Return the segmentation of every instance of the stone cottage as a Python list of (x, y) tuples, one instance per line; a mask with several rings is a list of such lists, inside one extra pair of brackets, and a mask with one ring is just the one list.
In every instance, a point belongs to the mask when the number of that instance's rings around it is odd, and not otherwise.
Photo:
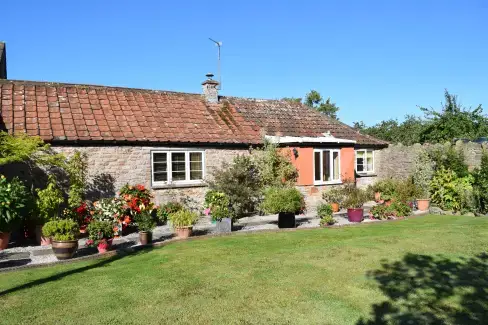
[(57, 151), (69, 153), (78, 150), (86, 152), (88, 156), (89, 174), (93, 179), (103, 174), (113, 181), (116, 190), (126, 183), (135, 184), (144, 184), (153, 190), (157, 201), (161, 202), (170, 198), (175, 199), (187, 196), (198, 202), (202, 202), (206, 188), (206, 180), (221, 163), (231, 161), (236, 155), (249, 153), (250, 146), (262, 145), (264, 137), (292, 150), (292, 160), (299, 172), (298, 186), (306, 194), (308, 203), (313, 205), (323, 190), (331, 186), (356, 177), (372, 177), (375, 173), (375, 150), (387, 147), (387, 143), (359, 133), (350, 127), (336, 120), (329, 118), (302, 104), (279, 100), (267, 100), (221, 96), (218, 92), (218, 82), (212, 79), (212, 75), (207, 75), (202, 94), (194, 94), (154, 90), (0, 79), (0, 104), (1, 128), (11, 133), (22, 132), (41, 137)]

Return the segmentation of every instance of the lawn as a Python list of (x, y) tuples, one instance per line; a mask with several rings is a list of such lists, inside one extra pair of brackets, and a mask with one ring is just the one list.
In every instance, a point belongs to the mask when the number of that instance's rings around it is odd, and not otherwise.
[(488, 218), (449, 216), (426, 216), (400, 221), (331, 229), (300, 230), (289, 232), (244, 234), (182, 242), (125, 256), (0, 274), (0, 324), (275, 324), (379, 324), (379, 320), (412, 320), (416, 324), (434, 322), (479, 324), (488, 322), (487, 293), (488, 266), (486, 257), (475, 257), (486, 250), (488, 242)]

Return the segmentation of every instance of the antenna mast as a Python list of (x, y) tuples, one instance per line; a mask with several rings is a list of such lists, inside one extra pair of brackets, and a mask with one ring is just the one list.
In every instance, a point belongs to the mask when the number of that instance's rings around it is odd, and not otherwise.
[(222, 86), (221, 77), (221, 59), (220, 61), (221, 53), (221, 48), (222, 42), (218, 42), (214, 40), (211, 38), (208, 39), (215, 43), (218, 47), (218, 72), (219, 84), (217, 89), (220, 90), (221, 90)]

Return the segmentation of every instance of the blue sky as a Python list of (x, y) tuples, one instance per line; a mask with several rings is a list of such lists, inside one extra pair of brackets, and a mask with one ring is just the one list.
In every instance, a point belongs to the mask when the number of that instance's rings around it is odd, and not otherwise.
[(264, 98), (301, 97), (311, 89), (316, 89), (325, 97), (330, 96), (341, 108), (338, 116), (348, 124), (362, 119), (369, 125), (388, 118), (402, 118), (406, 114), (420, 114), (417, 105), (439, 107), (445, 88), (457, 95), (465, 106), (485, 105), (488, 114), (488, 0), (450, 1), (446, 0), (390, 1), (197, 1), (32, 1), (2, 0), (0, 7), (0, 40), (7, 42), (8, 72), (9, 79), (37, 80), (123, 86), (199, 93), (206, 72), (216, 72), (217, 49), (207, 37), (222, 41), (222, 94), (227, 95)]

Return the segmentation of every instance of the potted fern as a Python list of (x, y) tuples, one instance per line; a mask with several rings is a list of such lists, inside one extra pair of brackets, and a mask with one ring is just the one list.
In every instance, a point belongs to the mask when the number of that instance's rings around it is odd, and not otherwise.
[(261, 209), (266, 213), (270, 214), (274, 214), (278, 213), (278, 224), (279, 228), (293, 228), (296, 226), (295, 215), (302, 212), (305, 208), (304, 198), (301, 192), (294, 187), (271, 187), (265, 190), (264, 200), (261, 205)]
[(183, 239), (187, 238), (192, 235), (192, 230), (194, 225), (198, 219), (198, 215), (194, 212), (187, 209), (183, 209), (169, 215), (169, 219), (176, 233), (177, 237)]
[(38, 225), (36, 225), (36, 238), (38, 243), (42, 246), (51, 245), (51, 238), (42, 236), (42, 228), (45, 223), (53, 220), (58, 219), (59, 215), (60, 205), (64, 202), (64, 198), (62, 192), (58, 187), (56, 183), (56, 179), (53, 175), (49, 175), (47, 185), (45, 189), (36, 189), (38, 196), (36, 202), (38, 213), (39, 211)]
[(78, 248), (78, 242), (77, 237), (79, 233), (79, 229), (78, 225), (75, 221), (68, 219), (64, 220), (56, 220), (50, 221), (45, 224), (42, 229), (43, 235), (51, 238), (52, 248), (53, 252), (57, 259), (62, 260), (72, 258)]

